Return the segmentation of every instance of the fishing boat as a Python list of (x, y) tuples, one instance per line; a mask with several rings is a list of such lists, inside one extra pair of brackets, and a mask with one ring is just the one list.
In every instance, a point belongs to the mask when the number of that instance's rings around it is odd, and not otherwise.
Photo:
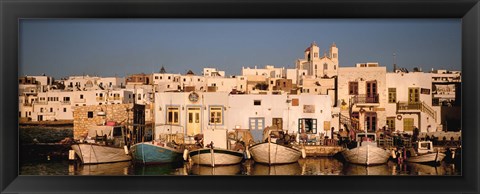
[(195, 164), (206, 165), (213, 167), (217, 166), (239, 164), (243, 160), (244, 156), (244, 150), (232, 150), (220, 148), (215, 148), (212, 142), (205, 148), (201, 148), (193, 150), (189, 152), (189, 156)]
[(183, 156), (184, 150), (181, 146), (171, 142), (166, 143), (162, 141), (158, 140), (146, 142), (141, 142), (133, 145), (130, 149), (131, 149), (131, 154), (134, 162), (148, 165), (149, 164), (171, 163), (176, 162), (180, 162), (183, 160)]
[(267, 164), (271, 165), (274, 164), (284, 164), (293, 163), (298, 161), (302, 155), (302, 151), (299, 149), (294, 147), (290, 147), (270, 142), (256, 144), (250, 147), (249, 151), (253, 158), (255, 162)]
[(357, 147), (352, 149), (348, 149), (341, 152), (343, 156), (347, 162), (355, 164), (367, 165), (372, 165), (385, 164), (389, 158), (391, 153), (385, 149), (378, 147), (376, 141), (376, 133), (357, 133), (356, 138), (357, 143)]
[(433, 143), (430, 141), (420, 141), (416, 143), (417, 145), (417, 150), (412, 150), (409, 155), (408, 153), (406, 159), (404, 159), (408, 162), (423, 163), (438, 163), (442, 161), (445, 158), (446, 154), (442, 153), (437, 149), (437, 151), (436, 152), (433, 148)]
[(71, 147), (75, 153), (80, 159), (83, 164), (93, 164), (106, 163), (128, 161), (132, 158), (128, 155), (128, 151), (125, 147), (124, 134), (124, 128), (121, 126), (104, 125), (102, 126), (92, 126), (89, 130), (86, 138), (82, 142), (73, 144)]
[[(255, 162), (272, 165), (277, 164), (285, 164), (297, 162), (301, 156), (304, 158), (306, 157), (305, 149), (299, 148), (292, 145), (291, 142), (286, 142), (280, 139), (274, 138), (274, 139), (271, 138), (272, 134), (270, 129), (266, 134), (270, 134), (263, 140), (267, 142), (259, 143), (254, 145), (249, 148), (249, 152), (253, 158)], [(279, 143), (283, 141), (285, 143)], [(282, 141), (276, 141), (280, 140)]]

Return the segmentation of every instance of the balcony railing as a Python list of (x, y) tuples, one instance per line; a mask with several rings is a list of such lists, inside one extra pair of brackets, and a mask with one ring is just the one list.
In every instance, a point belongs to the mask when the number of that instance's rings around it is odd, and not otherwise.
[(437, 116), (436, 111), (428, 105), (426, 103), (422, 102), (409, 103), (407, 102), (398, 102), (397, 105), (397, 111), (420, 111), (426, 113), (432, 117), (436, 120)]
[(61, 101), (61, 104), (64, 105), (70, 105), (71, 103), (71, 101)]
[(397, 110), (421, 110), (422, 106), (422, 104), (418, 102), (418, 103), (399, 102), (397, 104)]
[(356, 104), (374, 103), (379, 103), (379, 95), (377, 94), (371, 95), (361, 94), (360, 94), (353, 97), (353, 102)]

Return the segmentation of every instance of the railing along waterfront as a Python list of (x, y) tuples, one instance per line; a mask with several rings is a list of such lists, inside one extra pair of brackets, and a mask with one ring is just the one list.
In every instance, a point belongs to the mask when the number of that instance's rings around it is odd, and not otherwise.
[(379, 96), (378, 94), (370, 95), (364, 94), (361, 94), (353, 96), (353, 102), (356, 103), (379, 103)]

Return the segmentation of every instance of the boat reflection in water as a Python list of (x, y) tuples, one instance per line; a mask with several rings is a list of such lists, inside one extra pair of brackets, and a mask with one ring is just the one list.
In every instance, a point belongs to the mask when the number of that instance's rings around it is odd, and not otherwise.
[(343, 175), (392, 175), (391, 171), (388, 165), (386, 164), (377, 165), (369, 166), (354, 164), (346, 163), (343, 169)]
[(90, 164), (88, 165), (73, 164), (69, 164), (69, 174), (76, 175), (129, 175), (130, 162), (116, 162), (114, 163)]
[(96, 176), (111, 175), (115, 176), (128, 175), (152, 176), (199, 175), (262, 175), (304, 175), (323, 176), (327, 175), (362, 176), (370, 175), (391, 176), (429, 176), (462, 175), (462, 164), (441, 162), (440, 165), (430, 165), (406, 162), (400, 165), (396, 162), (390, 161), (386, 164), (369, 166), (351, 164), (329, 157), (319, 157), (317, 158), (311, 158), (301, 159), (296, 163), (284, 165), (275, 165), (269, 166), (256, 163), (252, 160), (247, 160), (240, 164), (229, 166), (217, 166), (214, 168), (203, 165), (190, 164), (187, 162), (178, 164), (174, 163), (170, 164), (146, 165), (135, 165), (131, 162), (124, 162), (84, 165), (80, 163), (72, 163), (68, 161), (51, 161), (23, 164), (20, 169), (20, 175), (89, 175)]
[(186, 164), (184, 164), (181, 162), (178, 162), (174, 163), (169, 163), (150, 165), (132, 165), (133, 167), (133, 174), (136, 175), (188, 175), (187, 170)]
[(193, 164), (190, 168), (190, 174), (197, 175), (240, 175), (241, 173), (241, 164), (231, 165), (217, 166), (213, 167), (204, 165)]
[(422, 175), (444, 175), (446, 174), (445, 169), (444, 167), (435, 165), (431, 165), (415, 163), (409, 163), (407, 164), (410, 168), (411, 174)]
[(299, 163), (302, 168), (302, 175), (339, 175), (341, 174), (341, 170), (343, 167), (343, 163), (340, 161), (334, 158), (322, 157), (318, 157), (320, 158), (311, 158), (301, 159), (300, 158)]
[(302, 171), (302, 169), (299, 163), (295, 161), (295, 163), (288, 164), (270, 165), (258, 163), (254, 163), (251, 175), (301, 175)]

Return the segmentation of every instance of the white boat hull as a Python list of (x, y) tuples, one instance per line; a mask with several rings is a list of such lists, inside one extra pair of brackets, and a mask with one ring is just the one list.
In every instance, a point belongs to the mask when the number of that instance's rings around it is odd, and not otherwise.
[(284, 164), (293, 163), (298, 161), (302, 154), (300, 150), (293, 148), (280, 145), (273, 143), (261, 143), (253, 146), (249, 150), (255, 162), (267, 164)]
[(83, 143), (79, 144), (75, 144), (71, 146), (71, 147), (79, 157), (82, 163), (87, 164), (93, 164), (106, 163), (115, 162), (130, 161), (131, 157), (125, 153), (124, 148), (118, 148), (105, 146), (94, 144), (86, 144)]
[(406, 161), (410, 162), (421, 163), (437, 162), (441, 162), (445, 157), (446, 155), (443, 153), (435, 152), (437, 153), (429, 153), (416, 156), (407, 157)]
[(243, 152), (236, 151), (216, 148), (212, 149), (208, 148), (203, 148), (205, 149), (200, 149), (194, 150), (189, 153), (190, 158), (192, 159), (193, 163), (202, 165), (206, 165), (214, 167), (220, 165), (228, 165), (239, 164), (242, 160), (244, 155)]
[(343, 151), (342, 154), (346, 160), (346, 161), (354, 164), (369, 165), (385, 164), (388, 160), (390, 156), (390, 152), (384, 149), (371, 145), (365, 145), (352, 149)]

